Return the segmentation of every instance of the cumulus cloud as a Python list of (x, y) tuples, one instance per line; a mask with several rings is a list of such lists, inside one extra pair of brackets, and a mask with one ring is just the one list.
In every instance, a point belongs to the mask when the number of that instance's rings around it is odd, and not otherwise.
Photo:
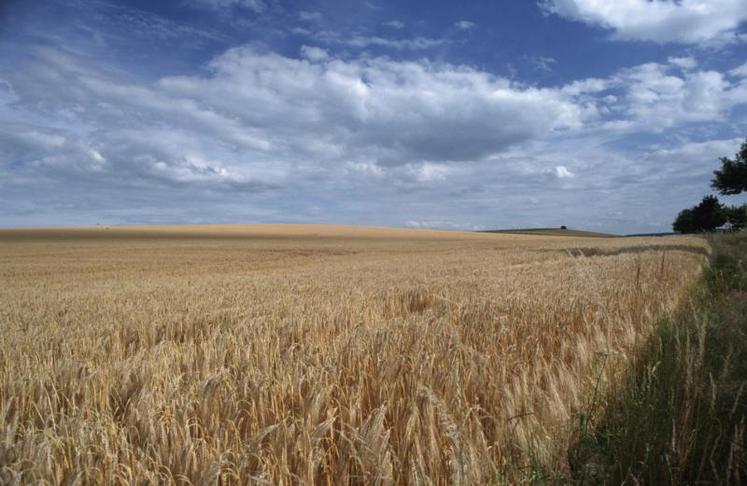
[(403, 62), (382, 58), (354, 60), (327, 59), (319, 56), (304, 60), (291, 59), (271, 53), (261, 53), (251, 48), (236, 48), (211, 62), (212, 75), (208, 78), (184, 77), (165, 78), (159, 82), (159, 87), (170, 94), (188, 99), (199, 98), (234, 119), (248, 126), (278, 125), (271, 132), (280, 139), (269, 143), (306, 153), (310, 150), (307, 139), (327, 142), (316, 156), (335, 156), (334, 148), (343, 146), (347, 156), (370, 158), (383, 165), (397, 165), (414, 160), (459, 161), (479, 159), (520, 142), (581, 124), (585, 113), (558, 91), (516, 86), (506, 80), (472, 68), (426, 62)]
[(649, 63), (622, 69), (608, 78), (582, 80), (571, 83), (563, 88), (564, 92), (574, 97), (579, 103), (592, 106), (599, 115), (600, 125), (606, 129), (633, 132), (655, 132), (692, 122), (718, 122), (724, 119), (732, 108), (747, 102), (747, 79), (731, 81), (721, 72), (710, 70), (696, 70), (697, 62), (691, 58), (670, 58), (667, 63)]
[(696, 68), (698, 64), (696, 59), (691, 56), (687, 56), (685, 57), (670, 57), (667, 62), (672, 65), (680, 68), (686, 70), (690, 70)]
[(437, 182), (446, 180), (451, 170), (447, 165), (441, 164), (436, 164), (428, 162), (424, 162), (416, 166), (410, 165), (407, 166), (407, 171), (413, 178), (419, 182)]
[(307, 46), (305, 45), (301, 47), (301, 55), (305, 58), (312, 62), (319, 62), (324, 61), (330, 59), (329, 53), (325, 50), (321, 48), (312, 46)]
[(589, 0), (545, 0), (539, 3), (545, 11), (570, 19), (612, 30), (616, 39), (625, 40), (642, 40), (660, 42), (694, 43), (713, 40), (728, 35), (736, 40), (735, 31), (742, 22), (747, 21), (747, 3), (743, 0), (622, 0), (609, 1)]
[(687, 200), (707, 192), (713, 169), (717, 166), (719, 158), (737, 152), (744, 139), (736, 138), (701, 141), (689, 141), (663, 146), (653, 146), (633, 164), (646, 171), (641, 183), (653, 188), (658, 188), (663, 192), (676, 193), (676, 199), (681, 201), (681, 207), (685, 207), (697, 201)]
[(742, 78), (747, 78), (747, 63), (745, 63), (740, 66), (729, 71), (729, 74), (735, 77)]
[[(7, 132), (15, 134), (13, 144), (26, 147), (29, 154), (57, 149), (62, 140), (79, 140), (78, 147), (100, 145), (96, 152), (109, 161), (127, 160), (128, 170), (145, 167), (139, 174), (154, 173), (185, 182), (188, 171), (201, 180), (279, 183), (307, 160), (326, 166), (396, 167), (409, 165), (417, 181), (434, 181), (449, 176), (442, 163), (484, 161), (515, 146), (581, 130), (659, 130), (695, 121), (717, 121), (731, 108), (747, 101), (747, 79), (730, 80), (717, 71), (680, 70), (680, 66), (694, 67), (694, 61), (674, 59), (667, 64), (646, 64), (620, 71), (609, 78), (582, 80), (557, 89), (543, 89), (521, 85), (474, 68), (426, 61), (403, 62), (385, 58), (339, 59), (319, 47), (303, 46), (298, 59), (245, 47), (232, 49), (212, 60), (207, 76), (166, 77), (151, 85), (127, 83), (91, 67), (59, 50), (37, 50), (35, 63), (27, 67), (33, 79), (18, 71), (0, 86), (14, 105), (47, 107), (44, 112), (23, 116), (18, 106), (6, 112), (5, 119), (26, 120), (35, 130), (7, 125)], [(48, 97), (45, 87), (65, 78), (68, 88), (62, 96)], [(552, 165), (558, 178), (570, 178), (573, 169)]]
[[(420, 191), (450, 191), (452, 179), (464, 187), (470, 175), (453, 167), (484, 160), (522, 143), (583, 124), (584, 112), (558, 90), (545, 90), (522, 86), (473, 68), (425, 61), (403, 62), (382, 58), (342, 60), (321, 49), (307, 45), (297, 59), (246, 47), (231, 50), (213, 59), (204, 75), (163, 78), (153, 83), (134, 83), (60, 49), (35, 49), (20, 68), (0, 73), (0, 199), (7, 213), (3, 224), (50, 224), (44, 215), (94, 213), (105, 223), (200, 221), (209, 206), (213, 221), (235, 221), (238, 217), (278, 221), (330, 221), (325, 212), (337, 213), (336, 222), (356, 222), (354, 214), (371, 213), (368, 223), (391, 213), (384, 202)], [(141, 205), (159, 208), (158, 217), (135, 210)], [(412, 208), (412, 217), (428, 216), (428, 208)], [(402, 221), (378, 219), (380, 223), (403, 225)], [(43, 219), (30, 220), (21, 216), (30, 212)], [(65, 90), (49, 89), (64, 82)], [(274, 208), (260, 213), (258, 207)]]
[(567, 178), (571, 178), (575, 176), (575, 174), (570, 171), (569, 171), (567, 167), (560, 165), (562, 166), (557, 166), (554, 168), (555, 176), (558, 178), (562, 179)]
[[(680, 58), (625, 69), (605, 78), (582, 80), (555, 88), (542, 88), (516, 83), (478, 68), (425, 60), (399, 61), (384, 57), (340, 57), (316, 46), (303, 46), (296, 58), (250, 47), (234, 48), (220, 54), (195, 75), (164, 77), (153, 82), (134, 82), (60, 49), (35, 49), (18, 69), (0, 69), (0, 200), (11, 214), (43, 210), (22, 204), (33, 191), (35, 204), (52, 207), (99, 208), (111, 221), (125, 222), (123, 210), (147, 203), (165, 215), (181, 215), (180, 221), (197, 221), (205, 215), (200, 203), (230, 220), (315, 221), (403, 224), (407, 221), (465, 221), (468, 225), (505, 226), (510, 222), (488, 219), (500, 208), (533, 208), (531, 213), (511, 215), (531, 225), (556, 225), (556, 221), (533, 217), (544, 212), (556, 214), (559, 200), (570, 204), (561, 224), (581, 226), (592, 210), (576, 193), (606, 201), (600, 211), (613, 211), (616, 197), (643, 197), (633, 191), (651, 181), (650, 164), (661, 165), (656, 173), (688, 174), (693, 183), (706, 184), (712, 168), (685, 170), (681, 163), (734, 152), (733, 141), (690, 147), (691, 153), (667, 154), (668, 147), (653, 147), (650, 159), (619, 155), (603, 146), (621, 133), (675, 127), (695, 121), (718, 123), (731, 108), (747, 101), (747, 81), (738, 66), (728, 74), (698, 69), (698, 63)], [(145, 222), (143, 214), (130, 211), (131, 222)], [(661, 224), (668, 208), (650, 217)], [(526, 194), (544, 195), (530, 206)], [(639, 190), (654, 197), (658, 188)], [(65, 90), (50, 89), (64, 82)]]
[(679, 77), (667, 71), (666, 67), (656, 64), (648, 64), (625, 71), (618, 77), (622, 82), (628, 84), (629, 88), (625, 96), (627, 103), (626, 112), (638, 120), (647, 120), (659, 126), (670, 126), (681, 121), (702, 121), (716, 118), (730, 103), (744, 101), (731, 98), (726, 93), (732, 88), (721, 73), (713, 71), (701, 71)]

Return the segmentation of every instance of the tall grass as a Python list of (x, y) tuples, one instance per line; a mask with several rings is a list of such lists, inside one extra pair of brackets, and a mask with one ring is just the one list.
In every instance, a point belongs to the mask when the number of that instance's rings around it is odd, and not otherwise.
[(331, 234), (315, 229), (308, 234), (168, 234), (68, 234), (53, 239), (43, 233), (0, 236), (0, 482), (64, 484), (475, 484), (535, 481), (546, 469), (568, 475), (568, 443), (573, 439), (580, 410), (586, 410), (620, 378), (660, 317), (673, 312), (700, 273), (705, 245), (698, 239), (583, 240), (493, 235), (352, 234)]
[(711, 238), (711, 266), (678, 313), (662, 322), (619, 387), (614, 387), (611, 399), (596, 428), (581, 428), (579, 440), (570, 455), (576, 479), (583, 483), (637, 484), (743, 484), (747, 479), (747, 452), (745, 438), (747, 412), (747, 235), (733, 235)]

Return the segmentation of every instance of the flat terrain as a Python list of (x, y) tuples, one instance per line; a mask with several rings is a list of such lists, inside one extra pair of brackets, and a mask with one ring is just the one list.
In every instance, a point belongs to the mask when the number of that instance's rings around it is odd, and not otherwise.
[(166, 483), (377, 484), (474, 483), (527, 480), (532, 464), (564, 468), (567, 444), (578, 422), (578, 410), (590, 407), (593, 391), (618, 376), (637, 344), (651, 333), (656, 318), (671, 312), (700, 273), (707, 247), (698, 238), (583, 238), (322, 226), (255, 225), (13, 230), (0, 230), (0, 482)]
[(604, 237), (609, 238), (618, 236), (611, 234), (571, 229), (549, 228), (528, 228), (526, 229), (490, 230), (485, 232), (489, 233), (504, 234), (521, 234), (528, 235), (551, 236), (578, 237)]

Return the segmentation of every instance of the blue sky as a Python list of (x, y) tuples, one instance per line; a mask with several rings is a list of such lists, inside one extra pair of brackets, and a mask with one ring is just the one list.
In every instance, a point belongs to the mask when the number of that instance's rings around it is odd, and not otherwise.
[[(471, 229), (562, 225), (617, 233), (667, 231), (676, 213), (709, 193), (709, 180), (720, 156), (732, 156), (747, 136), (747, 8), (745, 0), (616, 0), (524, 0), (460, 2), (382, 1), (179, 0), (173, 1), (44, 0), (28, 2), (10, 0), (0, 7), (0, 226), (257, 222), (330, 223)], [(741, 196), (721, 199), (729, 203), (745, 202)]]

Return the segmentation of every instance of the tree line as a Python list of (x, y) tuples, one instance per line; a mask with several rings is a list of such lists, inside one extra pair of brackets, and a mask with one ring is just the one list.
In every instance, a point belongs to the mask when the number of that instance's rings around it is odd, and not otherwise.
[[(723, 226), (733, 230), (738, 230), (747, 226), (747, 204), (739, 206), (727, 206), (722, 204), (716, 196), (708, 195), (696, 206), (680, 211), (673, 224), (673, 230), (680, 233), (695, 233), (712, 231)], [(711, 187), (716, 190), (722, 195), (736, 195), (747, 191), (747, 138), (733, 159), (721, 156), (721, 168), (714, 172), (714, 177), (711, 182)]]

